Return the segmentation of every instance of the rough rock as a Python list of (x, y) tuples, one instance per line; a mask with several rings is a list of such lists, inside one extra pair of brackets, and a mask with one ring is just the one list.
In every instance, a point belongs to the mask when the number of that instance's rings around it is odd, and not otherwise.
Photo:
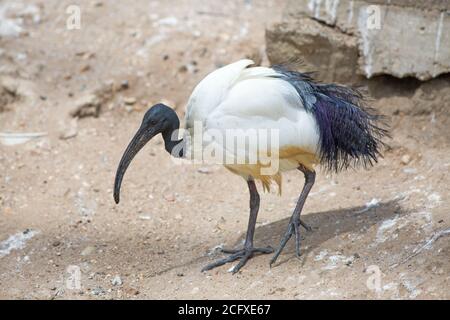
[[(357, 44), (359, 60), (346, 59), (340, 60), (346, 65), (338, 65), (341, 70), (353, 70), (357, 68), (359, 73), (368, 78), (378, 75), (386, 74), (401, 78), (412, 76), (422, 80), (428, 80), (441, 74), (450, 72), (450, 1), (427, 1), (393, 0), (389, 2), (377, 0), (291, 0), (287, 7), (283, 26), (277, 25), (270, 27), (267, 33), (267, 46), (270, 50), (268, 55), (271, 62), (279, 63), (287, 47), (295, 48), (296, 54), (301, 56), (307, 64), (319, 70), (324, 69), (321, 63), (329, 57), (330, 61), (335, 61), (338, 52), (329, 53), (329, 48), (321, 52), (316, 46), (308, 47), (302, 39), (306, 38), (315, 43), (322, 43), (329, 35), (341, 43), (333, 45), (334, 49), (340, 50), (342, 55), (348, 55), (346, 35), (351, 37)], [(333, 78), (338, 81), (348, 82), (348, 74), (331, 68), (330, 72), (335, 74)], [(321, 28), (316, 25), (317, 33), (302, 25), (307, 24), (309, 19), (321, 23)], [(334, 33), (345, 35), (339, 38)], [(295, 37), (291, 36), (295, 29)]]
[(2, 80), (3, 79), (0, 79), (1, 83), (0, 84), (0, 112), (2, 112), (6, 110), (7, 109), (7, 105), (15, 101), (18, 97), (15, 89), (10, 87), (7, 82), (6, 86)]
[(120, 286), (124, 283), (123, 282), (120, 276), (118, 275), (116, 275), (111, 281), (112, 285), (115, 286)]
[(106, 293), (105, 289), (104, 289), (101, 287), (96, 287), (92, 289), (91, 292), (92, 295), (101, 296), (105, 294)]
[(40, 10), (39, 6), (32, 4), (21, 3), (13, 1), (8, 2), (4, 2), (0, 3), (0, 37), (17, 37), (26, 34), (25, 25), (30, 23), (35, 24), (39, 23), (41, 20), (40, 14)]
[(0, 76), (0, 112), (6, 111), (8, 109), (8, 105), (15, 102), (19, 100), (26, 100), (32, 104), (37, 100), (37, 95), (36, 95), (34, 86), (32, 82), (23, 79), (10, 77), (11, 76)]
[(76, 117), (80, 118), (92, 116), (94, 117), (98, 117), (100, 113), (102, 105), (113, 98), (114, 92), (113, 83), (107, 84), (91, 92), (89, 92), (76, 99), (72, 107), (69, 111), (69, 113), (72, 117)]
[(127, 105), (134, 105), (137, 101), (138, 100), (134, 97), (125, 97), (124, 99), (124, 103)]
[(95, 247), (89, 246), (84, 249), (83, 250), (81, 253), (82, 256), (86, 256), (90, 255), (95, 252)]
[(78, 130), (77, 119), (76, 118), (72, 119), (66, 123), (65, 122), (60, 130), (59, 138), (62, 140), (67, 140), (73, 138), (78, 135)]
[(302, 17), (287, 23), (278, 24), (266, 32), (267, 48), (267, 53), (269, 58), (272, 63), (281, 63), (299, 58), (303, 60), (304, 69), (317, 72), (319, 78), (323, 81), (355, 82), (358, 77), (358, 67), (355, 63), (358, 59), (358, 50), (357, 39), (351, 36), (324, 25), (312, 19)]
[(83, 96), (82, 96), (75, 101), (74, 106), (69, 112), (72, 117), (83, 117), (92, 116), (96, 117), (99, 115), (101, 104), (101, 99), (95, 94), (89, 93)]

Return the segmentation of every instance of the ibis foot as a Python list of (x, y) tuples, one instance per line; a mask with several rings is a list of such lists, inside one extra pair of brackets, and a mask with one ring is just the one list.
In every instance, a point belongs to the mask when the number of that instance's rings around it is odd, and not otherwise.
[(273, 248), (269, 247), (256, 248), (250, 247), (252, 248), (235, 249), (237, 250), (231, 249), (223, 249), (221, 250), (223, 253), (230, 254), (228, 257), (220, 259), (206, 266), (202, 270), (202, 272), (207, 271), (225, 264), (236, 260), (240, 260), (238, 264), (231, 269), (231, 272), (234, 274), (238, 272), (255, 253), (266, 254), (273, 253)]
[(304, 227), (305, 229), (306, 230), (310, 232), (312, 231), (312, 227), (308, 224), (304, 222), (304, 221), (300, 219), (300, 225)]
[(300, 257), (300, 244), (301, 240), (300, 233), (300, 226), (303, 226), (307, 231), (311, 231), (313, 229), (301, 220), (300, 216), (305, 202), (308, 195), (314, 183), (315, 179), (315, 172), (310, 170), (306, 168), (302, 165), (297, 168), (304, 173), (305, 179), (305, 183), (302, 190), (293, 213), (289, 222), (288, 227), (285, 234), (282, 239), (278, 248), (272, 258), (270, 262), (270, 266), (275, 263), (278, 257), (293, 234), (295, 234), (296, 246), (296, 253), (297, 257)]
[(296, 257), (300, 257), (301, 254), (300, 249), (301, 236), (300, 235), (300, 226), (302, 226), (308, 231), (312, 231), (312, 228), (308, 224), (304, 223), (300, 218), (294, 217), (289, 223), (287, 230), (285, 234), (282, 239), (278, 248), (275, 252), (270, 262), (270, 266), (275, 263), (278, 257), (293, 234), (295, 234), (296, 246)]

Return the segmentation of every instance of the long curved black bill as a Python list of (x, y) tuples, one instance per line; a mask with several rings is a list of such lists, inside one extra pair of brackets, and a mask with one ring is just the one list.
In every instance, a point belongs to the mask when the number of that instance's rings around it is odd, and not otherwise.
[(141, 127), (136, 133), (130, 142), (124, 153), (118, 166), (115, 178), (114, 187), (114, 199), (117, 205), (120, 200), (120, 190), (122, 181), (125, 173), (129, 165), (135, 156), (149, 140), (155, 136), (156, 132), (146, 130), (145, 128)]

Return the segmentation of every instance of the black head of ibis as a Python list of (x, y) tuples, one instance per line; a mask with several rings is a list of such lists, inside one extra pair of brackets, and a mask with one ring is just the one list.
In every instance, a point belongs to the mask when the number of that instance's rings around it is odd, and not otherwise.
[(144, 116), (141, 125), (128, 145), (122, 157), (116, 172), (114, 187), (114, 199), (117, 204), (120, 200), (120, 190), (123, 177), (129, 165), (137, 153), (143, 148), (145, 144), (158, 134), (161, 133), (163, 137), (166, 151), (177, 157), (182, 157), (184, 148), (176, 148), (182, 141), (174, 138), (174, 133), (177, 133), (180, 123), (178, 116), (171, 108), (163, 104), (156, 104), (149, 109)]

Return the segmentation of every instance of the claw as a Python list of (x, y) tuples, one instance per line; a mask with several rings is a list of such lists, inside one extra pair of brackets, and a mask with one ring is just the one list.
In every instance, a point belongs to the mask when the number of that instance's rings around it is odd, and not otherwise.
[(293, 234), (295, 234), (295, 238), (296, 252), (297, 257), (301, 256), (300, 246), (301, 244), (300, 225), (304, 227), (308, 231), (312, 230), (310, 226), (306, 224), (301, 220), (294, 219), (296, 220), (292, 221), (292, 219), (289, 224), (285, 234), (282, 239), (278, 248), (270, 261), (270, 267), (275, 263), (282, 251)]
[(304, 230), (311, 231), (312, 231), (312, 227), (311, 226), (307, 224), (303, 221), (300, 219), (300, 225), (304, 227), (306, 229)]
[(240, 259), (239, 263), (230, 270), (234, 274), (238, 272), (247, 262), (256, 253), (264, 254), (268, 254), (273, 252), (273, 248), (269, 247), (263, 248), (256, 248), (250, 247), (252, 248), (236, 249), (237, 250), (231, 249), (222, 249), (222, 252), (230, 254), (230, 256), (218, 260), (206, 266), (201, 270), (204, 272), (223, 265), (230, 262)]
[(300, 254), (300, 240), (301, 242), (299, 227), (300, 225), (304, 227), (307, 231), (312, 231), (312, 228), (301, 220), (300, 216), (305, 202), (308, 195), (314, 183), (315, 179), (315, 172), (307, 169), (302, 165), (297, 168), (304, 173), (305, 179), (305, 184), (297, 202), (296, 206), (289, 222), (287, 230), (284, 236), (281, 241), (279, 246), (275, 253), (270, 262), (270, 266), (275, 263), (278, 257), (288, 241), (291, 237), (294, 232), (295, 234), (296, 240), (296, 254), (299, 258)]

